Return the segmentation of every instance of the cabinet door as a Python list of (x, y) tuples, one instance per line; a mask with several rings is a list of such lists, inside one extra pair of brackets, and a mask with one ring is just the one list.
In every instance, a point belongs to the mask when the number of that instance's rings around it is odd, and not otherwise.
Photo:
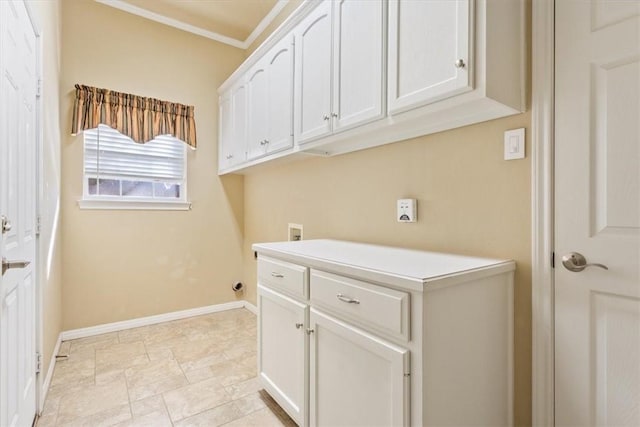
[(386, 85), (383, 81), (385, 18), (386, 1), (382, 0), (363, 1), (359, 0), (340, 0), (334, 4), (333, 95), (333, 105), (332, 112), (334, 132), (383, 117), (383, 89)]
[(401, 426), (408, 425), (409, 417), (409, 384), (408, 380), (409, 366), (409, 351), (396, 346), (311, 308), (310, 327), (313, 331), (310, 341), (310, 425), (317, 426)]
[(294, 77), (293, 62), (294, 46), (292, 37), (286, 37), (271, 50), (267, 57), (268, 61), (267, 67), (268, 89), (268, 135), (267, 152), (273, 152), (292, 147), (293, 143), (293, 93)]
[(296, 82), (295, 103), (297, 143), (303, 143), (330, 133), (331, 129), (331, 65), (332, 35), (331, 16), (332, 2), (328, 1), (322, 3), (308, 16), (299, 24), (295, 31), (296, 57)]
[(233, 151), (232, 156), (233, 164), (237, 164), (246, 160), (247, 136), (247, 122), (248, 110), (247, 87), (245, 83), (241, 82), (232, 88), (231, 100), (232, 122), (232, 139)]
[(388, 67), (389, 72), (388, 89), (388, 105), (390, 113), (398, 112), (437, 101), (472, 89), (470, 73), (470, 37), (471, 31), (470, 4), (472, 0), (435, 0), (425, 1), (403, 0), (389, 0), (389, 32)]
[(268, 105), (267, 102), (267, 70), (261, 63), (250, 70), (247, 83), (249, 97), (248, 112), (248, 128), (247, 155), (248, 159), (259, 157), (266, 152), (267, 138)]
[(285, 296), (259, 285), (258, 292), (259, 321), (258, 326), (258, 345), (259, 375), (265, 389), (292, 418), (300, 425), (306, 425), (306, 421), (308, 394), (308, 340), (305, 327), (308, 314), (308, 306), (297, 302)]
[(219, 136), (218, 140), (219, 148), (218, 152), (219, 154), (219, 170), (224, 170), (234, 165), (236, 160), (235, 158), (234, 145), (232, 137), (233, 130), (231, 93), (225, 93), (219, 97)]

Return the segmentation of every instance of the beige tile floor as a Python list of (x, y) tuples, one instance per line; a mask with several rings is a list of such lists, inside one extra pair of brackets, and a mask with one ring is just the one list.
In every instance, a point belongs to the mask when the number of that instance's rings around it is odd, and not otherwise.
[(37, 423), (38, 427), (61, 426), (229, 426), (296, 426), (293, 422), (261, 388), (256, 376), (256, 317), (244, 308), (91, 337), (63, 342), (59, 354), (69, 357), (57, 362), (42, 416)]

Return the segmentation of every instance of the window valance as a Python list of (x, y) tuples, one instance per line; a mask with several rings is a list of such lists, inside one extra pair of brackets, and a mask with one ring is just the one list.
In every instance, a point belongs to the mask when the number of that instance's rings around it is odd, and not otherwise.
[(136, 142), (141, 143), (147, 142), (160, 135), (169, 134), (195, 148), (196, 144), (196, 130), (194, 116), (194, 107), (180, 104), (82, 85), (75, 85), (76, 93), (72, 121), (72, 134), (76, 134), (82, 130), (95, 128), (100, 124), (104, 124), (128, 136)]

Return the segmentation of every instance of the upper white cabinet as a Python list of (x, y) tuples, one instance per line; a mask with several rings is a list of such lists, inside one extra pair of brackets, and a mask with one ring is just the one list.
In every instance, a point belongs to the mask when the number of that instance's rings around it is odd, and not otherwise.
[(386, 24), (386, 1), (341, 0), (334, 3), (333, 81), (332, 124), (335, 132), (383, 117), (384, 113), (384, 43)]
[(332, 25), (331, 21), (332, 1), (322, 3), (308, 16), (301, 22), (295, 31), (296, 49), (296, 78), (295, 109), (298, 113), (296, 127), (296, 136), (299, 143), (325, 135), (331, 132), (331, 64), (332, 40), (331, 35)]
[(472, 0), (434, 0), (426, 1), (404, 0), (390, 0), (389, 4), (388, 97), (388, 109), (391, 114), (434, 102), (438, 100), (471, 90), (471, 78), (470, 37), (471, 33), (470, 4)]
[(294, 56), (294, 48), (293, 37), (286, 37), (267, 54), (268, 85), (267, 98), (268, 122), (267, 153), (282, 150), (293, 146), (293, 114)]
[(219, 164), (220, 169), (227, 169), (233, 165), (235, 144), (233, 144), (232, 135), (233, 127), (231, 105), (231, 96), (230, 92), (222, 94), (219, 98)]
[(386, 1), (341, 0), (334, 2), (323, 2), (301, 22), (295, 30), (296, 44), (296, 77), (295, 110), (298, 114), (296, 126), (296, 141), (301, 144), (321, 137), (383, 116), (383, 62)]
[(293, 38), (285, 38), (261, 59), (248, 73), (247, 82), (249, 97), (248, 148), (247, 156), (249, 160), (254, 159), (269, 153), (291, 147), (293, 143), (293, 105), (292, 101), (293, 89)]
[[(526, 110), (526, 42), (527, 14), (524, 0), (310, 0), (303, 3), (238, 69), (218, 90), (221, 96), (246, 81), (247, 113), (241, 121), (246, 127), (245, 140), (234, 134), (233, 142), (242, 145), (242, 159), (230, 165), (221, 154), (220, 173), (237, 172), (254, 165), (281, 157), (306, 154), (330, 156), (350, 152), (516, 114)], [(232, 96), (231, 111), (234, 132), (240, 132), (235, 115), (237, 109)]]
[(247, 124), (247, 87), (243, 80), (235, 85), (225, 92), (219, 97), (219, 169), (223, 171), (232, 168), (246, 160)]
[(247, 157), (250, 159), (260, 156), (264, 153), (267, 139), (268, 121), (268, 90), (267, 71), (263, 62), (257, 64), (249, 73), (247, 80), (247, 86), (249, 95), (248, 112), (248, 130)]

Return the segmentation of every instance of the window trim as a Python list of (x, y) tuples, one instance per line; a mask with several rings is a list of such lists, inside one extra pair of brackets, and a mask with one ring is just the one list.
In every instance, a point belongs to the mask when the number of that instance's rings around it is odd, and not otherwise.
[(187, 144), (183, 141), (177, 140), (182, 143), (183, 155), (183, 175), (180, 184), (180, 191), (183, 196), (179, 199), (170, 199), (138, 197), (109, 196), (101, 195), (90, 195), (88, 189), (88, 177), (85, 172), (85, 166), (86, 146), (83, 133), (83, 147), (82, 162), (83, 168), (82, 173), (83, 189), (82, 196), (78, 203), (79, 209), (98, 210), (171, 210), (184, 211), (191, 210), (192, 205), (188, 197), (188, 184), (187, 180), (188, 158), (187, 154), (189, 150)]
[(187, 211), (192, 209), (192, 202), (178, 201), (166, 201), (142, 199), (127, 200), (117, 199), (91, 198), (93, 199), (84, 199), (78, 200), (78, 205), (80, 209), (93, 210), (166, 210)]

